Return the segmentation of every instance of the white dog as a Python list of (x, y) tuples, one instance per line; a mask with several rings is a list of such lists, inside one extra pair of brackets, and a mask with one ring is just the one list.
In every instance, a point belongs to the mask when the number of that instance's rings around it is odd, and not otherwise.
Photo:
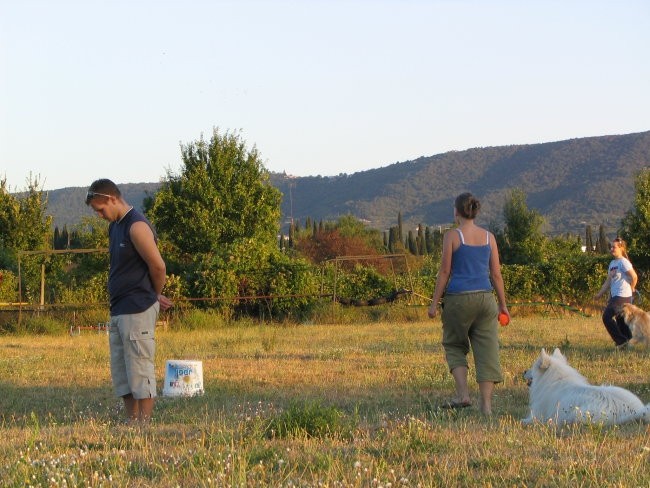
[(576, 370), (569, 365), (564, 355), (557, 348), (551, 356), (543, 348), (540, 355), (529, 370), (523, 374), (529, 385), (530, 415), (521, 421), (525, 424), (537, 422), (551, 422), (559, 425), (570, 423), (602, 423), (606, 425), (620, 424), (633, 421), (650, 422), (650, 405), (644, 405), (640, 399), (630, 391), (620, 387), (604, 385), (600, 386), (592, 385)]

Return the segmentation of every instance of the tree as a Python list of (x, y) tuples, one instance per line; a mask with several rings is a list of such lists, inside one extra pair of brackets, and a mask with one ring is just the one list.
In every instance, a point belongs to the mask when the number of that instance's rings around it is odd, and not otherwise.
[(631, 250), (637, 255), (650, 256), (650, 167), (640, 171), (635, 178), (635, 194), (633, 207), (627, 211), (621, 223), (620, 235), (626, 242)]
[(423, 255), (427, 254), (425, 238), (425, 234), (424, 227), (422, 223), (418, 224), (418, 230), (416, 242), (417, 243), (418, 255)]
[(290, 249), (294, 247), (295, 241), (296, 228), (294, 222), (291, 222), (289, 229), (288, 244), (288, 246)]
[(38, 178), (30, 176), (27, 189), (17, 196), (9, 192), (5, 179), (0, 180), (0, 246), (16, 251), (20, 250), (29, 251), (49, 249), (51, 230), (51, 216), (46, 215), (47, 203), (47, 196), (40, 186)]
[(597, 240), (596, 249), (599, 254), (609, 254), (610, 244), (605, 232), (605, 228), (602, 223), (599, 227), (599, 235)]
[(361, 255), (381, 255), (385, 249), (379, 231), (369, 228), (361, 221), (351, 215), (343, 215), (335, 222), (326, 222), (324, 230), (315, 235), (302, 235), (295, 246), (300, 254), (314, 263), (319, 264), (329, 259), (342, 256)]
[(424, 241), (426, 254), (429, 254), (433, 252), (434, 246), (433, 241), (433, 237), (430, 226), (426, 226), (425, 229), (425, 236)]
[(415, 236), (412, 230), (409, 229), (407, 235), (407, 242), (408, 248), (410, 253), (414, 255), (418, 255), (418, 250)]
[[(107, 249), (109, 244), (108, 239), (108, 222), (95, 215), (83, 217), (80, 223), (76, 225), (73, 231), (77, 238), (77, 243), (78, 247), (88, 249)], [(77, 269), (75, 269), (73, 274), (77, 277), (78, 281), (82, 282), (90, 278), (106, 271), (108, 266), (108, 255), (103, 253), (82, 254), (78, 259), (79, 264)]]
[(525, 193), (519, 189), (513, 189), (506, 198), (503, 211), (505, 226), (502, 236), (503, 242), (498, 244), (505, 264), (521, 264), (542, 262), (543, 257), (545, 238), (541, 231), (541, 227), (544, 222), (543, 217), (535, 210), (528, 210)]
[(402, 252), (404, 249), (400, 239), (399, 238), (399, 230), (397, 226), (389, 227), (388, 245), (388, 249), (389, 253), (395, 253)]
[[(18, 251), (43, 251), (51, 248), (52, 236), (51, 226), (52, 218), (46, 214), (47, 204), (47, 196), (40, 185), (38, 177), (30, 176), (27, 182), (27, 189), (19, 194), (13, 194), (9, 192), (5, 178), (0, 180), (0, 269), (6, 269), (17, 271)], [(41, 265), (48, 263), (48, 257), (34, 257), (23, 262), (21, 272), (22, 276), (23, 298), (34, 299), (40, 294), (40, 275)]]
[(184, 166), (179, 175), (168, 173), (154, 199), (146, 201), (145, 208), (161, 233), (184, 254), (216, 252), (221, 246), (243, 240), (255, 240), (258, 245), (260, 239), (266, 243), (275, 240), (279, 230), (281, 193), (269, 184), (269, 176), (256, 149), (248, 151), (244, 142), (237, 133), (220, 134), (216, 128), (210, 141), (206, 142), (203, 138), (181, 147)]
[[(0, 248), (8, 250), (15, 249), (14, 243), (15, 239), (15, 233), (18, 226), (18, 220), (19, 206), (16, 198), (8, 190), (6, 182), (6, 178), (0, 180)], [(0, 262), (0, 268), (8, 267), (10, 263)]]
[(238, 133), (221, 133), (215, 128), (209, 142), (202, 138), (181, 147), (183, 166), (179, 174), (168, 173), (157, 193), (145, 201), (145, 210), (169, 248), (163, 250), (171, 257), (168, 269), (184, 274), (191, 294), (204, 297), (223, 296), (236, 296), (252, 281), (246, 275), (265, 267), (271, 254), (279, 253), (277, 242), (279, 228), (281, 193), (269, 184), (269, 176), (256, 149), (248, 150)]
[(403, 230), (402, 215), (400, 210), (398, 213), (398, 226), (397, 224), (398, 230), (398, 236), (399, 240), (403, 242), (404, 237), (403, 234)]
[(586, 232), (585, 241), (585, 252), (590, 253), (594, 252), (594, 247), (592, 233), (592, 229), (590, 225), (586, 226), (585, 234)]
[(426, 250), (426, 254), (431, 254), (439, 256), (441, 252), (442, 248), (443, 232), (441, 227), (432, 230), (428, 227), (426, 227), (425, 234)]
[(380, 232), (377, 230), (369, 227), (363, 222), (350, 214), (340, 216), (334, 225), (335, 228), (339, 230), (342, 236), (347, 238), (358, 237), (362, 239), (366, 245), (366, 247), (373, 250), (378, 253), (383, 251), (383, 244)]

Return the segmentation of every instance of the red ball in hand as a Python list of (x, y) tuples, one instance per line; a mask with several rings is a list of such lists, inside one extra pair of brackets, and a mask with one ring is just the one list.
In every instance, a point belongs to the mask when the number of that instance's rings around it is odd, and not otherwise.
[(507, 326), (509, 323), (509, 317), (505, 312), (504, 314), (503, 312), (498, 315), (498, 320), (501, 326)]

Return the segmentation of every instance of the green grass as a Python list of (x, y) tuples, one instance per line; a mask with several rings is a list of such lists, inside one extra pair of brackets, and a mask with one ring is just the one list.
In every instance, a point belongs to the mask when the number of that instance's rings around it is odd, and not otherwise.
[(124, 426), (121, 401), (111, 396), (107, 335), (86, 331), (77, 336), (0, 336), (0, 476), (2, 486), (442, 486), (650, 486), (650, 435), (646, 425), (633, 424), (606, 428), (598, 424), (557, 429), (549, 425), (522, 426), (519, 420), (527, 415), (528, 392), (521, 375), (538, 355), (541, 348), (561, 347), (571, 363), (594, 383), (613, 383), (630, 389), (645, 402), (650, 402), (650, 351), (615, 351), (598, 317), (515, 317), (509, 326), (500, 328), (505, 381), (496, 388), (493, 418), (484, 418), (475, 407), (458, 412), (438, 411), (436, 405), (453, 395), (453, 382), (444, 362), (439, 321), (416, 320), (338, 325), (231, 325), (157, 332), (157, 367), (161, 391), (166, 359), (202, 360), (205, 395), (194, 398), (158, 398), (154, 419), (148, 426)]

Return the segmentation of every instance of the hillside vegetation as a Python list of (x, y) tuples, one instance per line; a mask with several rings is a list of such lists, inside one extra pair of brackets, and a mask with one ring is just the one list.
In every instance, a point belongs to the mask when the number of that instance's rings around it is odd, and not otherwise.
[[(634, 175), (650, 162), (650, 131), (641, 133), (584, 138), (537, 144), (479, 148), (434, 155), (348, 175), (296, 177), (271, 173), (271, 183), (283, 193), (282, 212), (284, 223), (292, 217), (303, 222), (308, 218), (315, 220), (335, 220), (340, 216), (350, 214), (369, 223), (372, 228), (384, 230), (395, 224), (399, 211), (406, 225), (414, 226), (420, 223), (433, 226), (450, 222), (453, 198), (462, 191), (472, 191), (483, 201), (482, 222), (500, 221), (505, 196), (510, 189), (519, 188), (527, 194), (529, 208), (538, 210), (546, 219), (545, 231), (550, 234), (569, 232), (582, 234), (586, 223), (596, 227), (602, 223), (610, 233), (616, 230), (624, 213), (633, 205)], [(85, 188), (65, 188), (49, 191), (48, 210), (57, 226), (73, 225), (90, 212), (83, 202)], [(127, 200), (139, 207), (144, 197), (157, 189), (159, 183), (136, 183), (121, 185)]]
[[(471, 191), (483, 201), (482, 220), (486, 223), (500, 218), (505, 195), (510, 188), (518, 187), (527, 194), (529, 207), (538, 210), (547, 220), (547, 231), (551, 233), (583, 231), (585, 222), (596, 226), (603, 223), (608, 229), (615, 229), (624, 213), (633, 203), (635, 173), (650, 163), (650, 132), (636, 134), (587, 138), (540, 144), (481, 148), (430, 156), (377, 169), (329, 178), (321, 177), (297, 178), (275, 175), (272, 181), (284, 193), (283, 212), (286, 216), (293, 208), (293, 217), (301, 220), (307, 217), (328, 219), (348, 213), (371, 222), (372, 226), (381, 230), (395, 224), (397, 214), (401, 211), (404, 222), (414, 225), (421, 223), (432, 226), (449, 222), (452, 216), (453, 198), (462, 191)], [(292, 203), (287, 202), (291, 183)]]

